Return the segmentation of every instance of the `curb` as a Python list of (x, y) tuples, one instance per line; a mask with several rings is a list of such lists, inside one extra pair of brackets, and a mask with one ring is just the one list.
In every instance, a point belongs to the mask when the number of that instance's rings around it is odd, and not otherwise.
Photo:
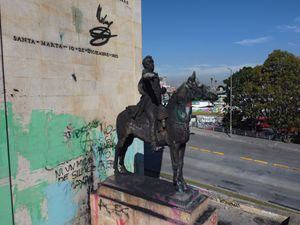
[(285, 216), (284, 216), (271, 212), (259, 209), (252, 206), (249, 206), (244, 204), (240, 204), (239, 208), (244, 211), (249, 213), (258, 215), (263, 217), (270, 218), (271, 218), (277, 221), (285, 221), (290, 218)]
[[(296, 144), (289, 144), (281, 142), (276, 141), (268, 140), (252, 137), (245, 136), (239, 135), (231, 135), (231, 137), (225, 133), (202, 129), (191, 127), (191, 132), (193, 132), (199, 135), (206, 136), (215, 137), (221, 139), (225, 139), (237, 142), (244, 143), (253, 144), (265, 147), (267, 146), (275, 150), (287, 150), (296, 152), (300, 152), (300, 145)], [(245, 140), (246, 138), (250, 140)]]
[[(281, 210), (286, 212), (295, 214), (300, 215), (300, 211), (298, 211), (288, 208), (271, 203), (259, 200), (246, 196), (224, 189), (210, 185), (201, 183), (190, 179), (185, 179), (188, 184), (195, 187), (202, 189), (208, 196), (212, 198), (212, 200), (218, 202), (234, 207), (239, 208), (243, 211), (248, 213), (253, 214), (267, 218), (274, 219), (281, 222), (281, 225), (288, 224), (289, 217), (255, 207), (251, 204), (258, 205), (276, 210)], [(220, 195), (224, 195), (231, 198), (235, 198), (235, 201), (228, 201), (219, 197), (213, 196), (214, 192), (218, 193)], [(171, 174), (160, 173), (160, 177), (170, 181), (172, 178)], [(249, 204), (243, 203), (245, 202), (249, 203)]]

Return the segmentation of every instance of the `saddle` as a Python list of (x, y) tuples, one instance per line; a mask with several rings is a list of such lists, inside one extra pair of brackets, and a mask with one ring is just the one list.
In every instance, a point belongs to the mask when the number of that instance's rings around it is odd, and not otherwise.
[(127, 111), (131, 118), (135, 118), (138, 110), (138, 106), (136, 105), (131, 105), (126, 107), (126, 111)]
[[(161, 121), (162, 120), (164, 120), (168, 118), (168, 116), (166, 108), (164, 106), (160, 105), (158, 108), (157, 119)], [(126, 109), (131, 117), (134, 119), (135, 119), (138, 115), (139, 117), (138, 112), (139, 109), (137, 105), (129, 105), (131, 106), (127, 106)]]
[(168, 118), (168, 116), (166, 108), (163, 106), (161, 104), (158, 108), (158, 120), (164, 120)]

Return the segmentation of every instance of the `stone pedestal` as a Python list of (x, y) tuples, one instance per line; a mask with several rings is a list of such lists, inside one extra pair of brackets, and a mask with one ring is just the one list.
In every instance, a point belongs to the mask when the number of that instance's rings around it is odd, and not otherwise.
[(197, 189), (191, 187), (190, 191), (184, 194), (176, 192), (172, 183), (162, 180), (148, 177), (133, 175), (121, 175), (110, 177), (103, 183), (96, 193), (92, 194), (90, 200), (92, 225), (110, 225), (114, 224), (119, 225), (144, 225), (177, 224), (217, 225), (218, 218), (216, 210), (208, 207), (208, 203), (209, 199), (205, 196), (200, 194)]

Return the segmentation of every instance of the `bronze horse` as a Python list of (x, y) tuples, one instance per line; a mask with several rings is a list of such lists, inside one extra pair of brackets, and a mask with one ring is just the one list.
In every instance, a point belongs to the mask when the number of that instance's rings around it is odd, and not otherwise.
[[(216, 100), (216, 95), (208, 91), (208, 88), (204, 85), (200, 85), (196, 78), (195, 71), (188, 79), (188, 80), (181, 85), (171, 97), (166, 107), (167, 114), (168, 116), (165, 122), (165, 129), (160, 125), (158, 126), (160, 131), (157, 132), (158, 146), (169, 146), (172, 164), (173, 174), (173, 182), (178, 192), (184, 192), (187, 190), (187, 186), (184, 180), (183, 175), (184, 154), (185, 152), (186, 144), (189, 140), (189, 124), (191, 116), (191, 101), (196, 98), (199, 99), (214, 101)], [(115, 174), (124, 173), (128, 173), (124, 164), (124, 160), (127, 149), (132, 143), (135, 137), (139, 138), (146, 142), (151, 142), (150, 135), (149, 123), (148, 119), (144, 113), (142, 114), (134, 120), (130, 108), (127, 108), (118, 115), (116, 123), (116, 129), (118, 138), (118, 142), (116, 148), (114, 166)]]

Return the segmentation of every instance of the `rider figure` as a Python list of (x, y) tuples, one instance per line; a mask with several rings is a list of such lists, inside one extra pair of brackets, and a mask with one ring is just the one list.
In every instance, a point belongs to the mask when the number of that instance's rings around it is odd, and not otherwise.
[(151, 56), (146, 56), (143, 60), (142, 64), (144, 68), (142, 72), (142, 76), (138, 84), (138, 88), (139, 92), (142, 96), (140, 101), (138, 104), (138, 109), (136, 115), (137, 115), (144, 111), (149, 120), (150, 126), (150, 130), (151, 144), (154, 150), (157, 150), (157, 141), (156, 134), (157, 128), (158, 112), (162, 105), (162, 101), (161, 96), (166, 90), (165, 88), (161, 88), (160, 83), (160, 79), (157, 73), (154, 72), (154, 62)]

